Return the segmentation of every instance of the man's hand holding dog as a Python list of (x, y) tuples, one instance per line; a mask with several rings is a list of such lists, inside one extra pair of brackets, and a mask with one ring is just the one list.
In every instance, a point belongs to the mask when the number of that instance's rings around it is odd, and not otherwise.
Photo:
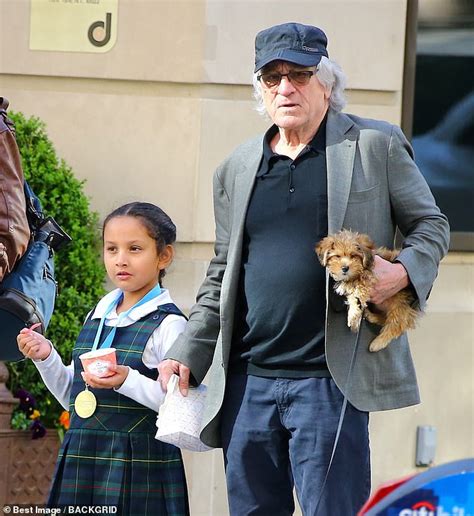
[(372, 290), (370, 298), (370, 302), (374, 304), (383, 311), (384, 307), (383, 302), (398, 292), (410, 284), (407, 272), (403, 265), (397, 262), (392, 263), (384, 259), (377, 255), (374, 255), (374, 272), (377, 278), (377, 282)]

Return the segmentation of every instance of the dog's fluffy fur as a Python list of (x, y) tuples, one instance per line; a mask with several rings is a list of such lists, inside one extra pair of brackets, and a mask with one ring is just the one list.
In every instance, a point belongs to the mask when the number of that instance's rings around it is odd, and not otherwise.
[(393, 340), (409, 329), (413, 329), (420, 311), (412, 306), (415, 297), (411, 289), (407, 288), (400, 291), (386, 301), (387, 311), (383, 313), (375, 310), (373, 305), (369, 303), (371, 289), (377, 280), (373, 271), (374, 261), (374, 253), (391, 262), (398, 256), (400, 250), (392, 250), (382, 247), (377, 249), (369, 236), (346, 230), (342, 230), (321, 240), (314, 249), (322, 265), (327, 268), (330, 275), (336, 282), (335, 289), (338, 294), (346, 296), (348, 307), (348, 325), (355, 333), (359, 328), (362, 316), (372, 323), (382, 326), (381, 333), (369, 344), (369, 350), (375, 352), (383, 349)]

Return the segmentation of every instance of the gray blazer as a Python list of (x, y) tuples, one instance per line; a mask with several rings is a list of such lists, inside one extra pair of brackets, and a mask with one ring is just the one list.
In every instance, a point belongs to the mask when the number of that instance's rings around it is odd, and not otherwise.
[[(441, 214), (423, 177), (414, 163), (412, 149), (400, 129), (390, 124), (335, 112), (329, 110), (326, 133), (329, 234), (345, 228), (369, 234), (378, 246), (392, 247), (397, 226), (404, 236), (403, 248), (398, 260), (404, 265), (423, 309), (437, 274), (439, 262), (448, 250), (449, 228), (446, 217)], [(211, 262), (185, 330), (166, 356), (189, 366), (195, 380), (200, 384), (209, 369), (209, 388), (201, 438), (208, 445), (220, 446), (219, 417), (224, 395), (242, 250), (242, 241), (245, 217), (255, 178), (262, 156), (263, 137), (259, 136), (241, 145), (219, 166), (214, 175), (214, 204), (216, 227), (215, 256)], [(402, 336), (380, 352), (370, 353), (367, 345), (376, 335), (379, 328), (365, 322), (361, 326), (360, 342), (347, 398), (355, 407), (364, 411), (378, 411), (408, 406), (420, 402), (415, 372), (406, 335)], [(328, 279), (326, 289), (327, 308), (326, 325), (326, 356), (329, 369), (338, 387), (344, 391), (350, 361), (356, 337), (347, 327), (345, 303), (333, 292)]]

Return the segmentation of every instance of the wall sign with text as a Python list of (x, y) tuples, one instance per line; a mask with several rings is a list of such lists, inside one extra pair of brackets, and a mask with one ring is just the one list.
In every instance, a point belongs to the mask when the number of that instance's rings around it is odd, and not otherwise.
[(117, 33), (118, 0), (30, 0), (31, 9), (30, 22), (30, 50), (81, 52), (90, 52), (101, 53), (109, 51), (115, 45)]

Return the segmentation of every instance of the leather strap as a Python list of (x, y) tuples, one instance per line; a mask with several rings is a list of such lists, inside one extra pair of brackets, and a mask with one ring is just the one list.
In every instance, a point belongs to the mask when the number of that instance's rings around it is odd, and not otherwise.
[[(326, 485), (337, 447), (343, 424), (348, 401), (347, 395), (352, 378), (352, 374), (355, 362), (356, 355), (359, 344), (361, 327), (362, 325), (362, 320), (356, 336), (354, 349), (351, 358), (349, 369), (347, 375), (344, 391), (344, 396), (342, 405), (335, 437), (330, 459), (323, 482), (314, 514), (317, 515)], [(363, 311), (361, 318), (363, 319), (364, 313)]]

